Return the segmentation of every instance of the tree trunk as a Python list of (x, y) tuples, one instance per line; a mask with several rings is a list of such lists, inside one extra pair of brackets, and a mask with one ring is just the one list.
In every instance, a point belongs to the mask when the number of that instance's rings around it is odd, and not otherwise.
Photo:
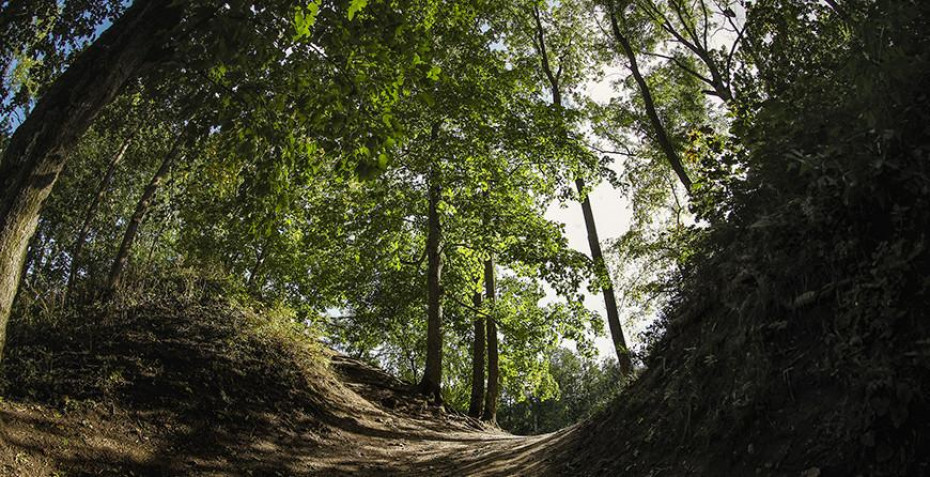
[[(497, 328), (494, 315), (486, 320), (487, 330), (488, 356), (488, 380), (485, 404), (482, 416), (482, 420), (496, 424), (496, 416), (500, 391), (500, 382), (498, 344)], [(485, 261), (485, 280), (486, 296), (493, 310), (496, 300), (495, 266), (493, 258)]]
[(68, 70), (55, 80), (30, 114), (13, 135), (0, 163), (0, 177), (3, 199), (0, 208), (0, 361), (6, 339), (6, 329), (17, 289), (28, 244), (36, 229), (41, 208), (58, 178), (74, 145), (104, 107), (111, 102), (125, 83), (147, 67), (166, 60), (162, 47), (171, 36), (166, 32), (180, 22), (183, 4), (169, 0), (141, 0), (135, 2), (124, 14), (75, 60)]
[(110, 162), (103, 180), (99, 184), (97, 191), (86, 212), (73, 250), (71, 256), (71, 264), (67, 281), (65, 297), (62, 301), (67, 302), (68, 298), (72, 295), (74, 283), (80, 264), (81, 254), (98, 207), (103, 197), (110, 186), (114, 177), (117, 167), (124, 157), (134, 137), (134, 134), (125, 140)]
[(253, 289), (253, 286), (258, 283), (256, 280), (257, 275), (258, 275), (265, 260), (267, 247), (263, 245), (260, 249), (256, 259), (256, 261), (249, 273), (249, 276), (246, 282), (246, 288), (251, 291), (258, 291), (261, 287), (257, 289)]
[(37, 271), (43, 260), (46, 246), (44, 238), (41, 232), (34, 234), (31, 245), (28, 248), (27, 257), (24, 261), (21, 280), (24, 282), (30, 277), (26, 277), (26, 272), (31, 270), (31, 277), (33, 281), (38, 275)]
[(428, 225), (427, 248), (428, 269), (427, 276), (428, 300), (428, 320), (426, 364), (424, 374), (420, 384), (421, 391), (428, 396), (432, 397), (437, 404), (442, 402), (441, 388), (442, 378), (442, 303), (441, 275), (443, 266), (441, 254), (441, 247), (442, 233), (438, 207), (440, 199), (441, 190), (433, 174), (429, 179), (428, 192)]
[(159, 186), (169, 171), (180, 146), (180, 141), (177, 141), (165, 158), (145, 189), (138, 203), (134, 213), (128, 224), (122, 241), (110, 271), (106, 288), (108, 297), (119, 290), (122, 283), (123, 274), (133, 245), (139, 229), (147, 214)]
[(674, 171), (685, 188), (690, 194), (692, 183), (675, 149), (659, 116), (649, 87), (639, 68), (635, 53), (631, 45), (620, 29), (612, 2), (608, 13), (614, 36), (628, 60), (631, 73), (639, 88), (644, 101), (646, 112), (654, 131), (658, 143)]
[(472, 352), (473, 358), (473, 367), (472, 372), (470, 404), (468, 412), (469, 417), (480, 418), (483, 410), (483, 403), (485, 396), (485, 354), (486, 350), (485, 327), (486, 327), (485, 320), (480, 314), (480, 309), (482, 302), (482, 296), (480, 292), (476, 292), (473, 297), (473, 301), (476, 311), (476, 316), (474, 322), (474, 336)]
[(591, 204), (589, 198), (585, 192), (585, 182), (579, 178), (576, 182), (576, 186), (581, 197), (582, 208), (586, 226), (589, 245), (596, 272), (599, 278), (606, 281), (602, 287), (609, 328), (621, 371), (624, 376), (629, 376), (632, 371), (632, 363), (621, 325), (614, 291), (610, 281), (609, 273), (604, 260)]
[[(619, 314), (613, 289), (609, 281), (602, 290), (607, 311), (608, 324), (618, 357), (621, 369), (626, 376), (630, 374), (632, 367), (622, 329), (620, 325)], [(576, 183), (581, 199), (582, 208), (592, 255), (599, 276), (609, 277), (603, 257), (596, 228), (592, 207), (589, 199), (584, 192), (585, 186), (583, 179), (577, 178)], [(549, 61), (544, 32), (538, 8), (534, 7), (534, 16), (537, 32), (537, 46), (541, 59), (541, 67), (550, 85), (553, 104), (558, 108), (562, 108), (562, 98), (559, 81), (559, 74), (553, 72)]]

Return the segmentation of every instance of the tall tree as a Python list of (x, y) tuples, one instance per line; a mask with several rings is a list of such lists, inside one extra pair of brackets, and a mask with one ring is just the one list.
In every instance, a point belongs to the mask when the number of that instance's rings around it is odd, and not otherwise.
[(12, 136), (0, 164), (2, 202), (0, 206), (0, 360), (6, 339), (6, 330), (28, 245), (36, 229), (41, 208), (64, 167), (71, 149), (83, 132), (87, 129), (104, 106), (110, 103), (127, 81), (144, 69), (163, 62), (170, 57), (164, 45), (171, 37), (170, 32), (180, 21), (184, 6), (169, 0), (138, 1), (76, 59), (72, 65), (51, 85), (25, 121)]
[[(427, 264), (428, 320), (426, 365), (420, 385), (422, 392), (432, 397), (436, 403), (442, 403), (442, 358), (443, 348), (442, 321), (443, 317), (442, 300), (442, 286), (441, 282), (443, 265), (442, 256), (442, 227), (439, 214), (439, 210), (442, 192), (438, 177), (434, 173), (430, 173), (428, 188), (428, 201)], [(434, 138), (436, 130), (439, 126), (434, 126)]]
[(500, 392), (500, 369), (497, 325), (494, 310), (497, 299), (496, 294), (495, 267), (494, 258), (489, 258), (485, 263), (484, 277), (485, 281), (485, 295), (492, 311), (491, 316), (486, 320), (487, 328), (487, 341), (488, 345), (487, 356), (488, 368), (486, 398), (481, 420), (496, 423)]
[[(614, 291), (602, 252), (593, 211), (584, 179), (578, 175), (575, 180), (582, 207), (592, 259), (600, 282), (605, 305), (610, 333), (621, 369), (628, 377), (632, 372), (632, 362), (621, 325)], [(562, 86), (563, 64), (553, 67), (551, 56), (547, 42), (547, 34), (539, 7), (534, 5), (532, 10), (534, 25), (534, 44), (538, 53), (540, 66), (550, 89), (553, 107), (559, 112), (564, 108)], [(562, 58), (573, 53), (564, 50)]]
[(106, 287), (107, 293), (111, 295), (117, 291), (122, 284), (123, 276), (134, 243), (140, 228), (151, 206), (154, 197), (159, 187), (169, 172), (172, 165), (180, 153), (181, 141), (176, 140), (174, 145), (165, 157), (144, 190), (128, 223), (120, 245), (110, 270)]
[(484, 409), (485, 389), (485, 358), (487, 350), (485, 322), (486, 320), (481, 311), (482, 299), (482, 295), (480, 291), (476, 291), (473, 295), (473, 305), (475, 309), (475, 316), (473, 326), (472, 363), (471, 386), (471, 390), (468, 413), (469, 417), (480, 418)]
[(132, 143), (133, 138), (135, 133), (126, 138), (107, 166), (107, 170), (97, 189), (95, 194), (88, 207), (81, 225), (78, 234), (74, 247), (71, 254), (71, 262), (66, 285), (66, 299), (72, 295), (74, 284), (80, 265), (80, 261), (83, 249), (93, 221), (100, 203), (113, 180), (118, 166)]
[(629, 69), (640, 91), (649, 120), (652, 126), (653, 133), (657, 142), (673, 170), (687, 191), (692, 191), (692, 181), (687, 172), (676, 149), (671, 140), (664, 124), (658, 113), (650, 87), (640, 70), (635, 51), (621, 26), (619, 16), (623, 14), (623, 3), (615, 0), (610, 0), (607, 5), (607, 14), (615, 41), (619, 45), (621, 53), (626, 57)]

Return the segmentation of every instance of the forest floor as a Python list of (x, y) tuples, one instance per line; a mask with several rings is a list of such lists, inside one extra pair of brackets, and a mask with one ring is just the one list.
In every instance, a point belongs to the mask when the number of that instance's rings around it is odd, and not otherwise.
[[(560, 457), (561, 442), (572, 434), (572, 428), (550, 435), (525, 437), (511, 435), (495, 427), (427, 403), (412, 387), (365, 363), (322, 349), (329, 359), (309, 361), (320, 369), (304, 369), (312, 394), (295, 389), (280, 389), (280, 377), (262, 384), (266, 376), (255, 376), (249, 360), (261, 359), (268, 347), (245, 346), (247, 353), (232, 353), (243, 348), (216, 348), (201, 340), (223, 331), (223, 325), (207, 324), (195, 313), (183, 314), (171, 327), (161, 326), (126, 334), (96, 352), (110, 355), (104, 362), (120, 362), (115, 356), (124, 351), (144, 366), (124, 367), (108, 380), (120, 380), (122, 391), (96, 399), (70, 398), (65, 392), (70, 385), (78, 395), (81, 387), (72, 383), (50, 394), (54, 399), (11, 398), (8, 370), (6, 400), (0, 398), (0, 476), (248, 475), (278, 475), (445, 476), (539, 475), (553, 472), (546, 464)], [(88, 368), (87, 358), (67, 356), (82, 351), (71, 348), (54, 350), (60, 367)], [(113, 329), (134, 329), (129, 323), (108, 324)], [(151, 347), (132, 342), (142, 337)], [(63, 372), (49, 370), (61, 382)], [(199, 399), (210, 409), (190, 402)], [(219, 364), (205, 362), (212, 355)], [(160, 376), (146, 380), (146, 372)], [(223, 385), (203, 384), (214, 379)], [(189, 366), (203, 367), (182, 373)], [(224, 379), (223, 373), (240, 374)], [(205, 399), (212, 392), (217, 399)]]

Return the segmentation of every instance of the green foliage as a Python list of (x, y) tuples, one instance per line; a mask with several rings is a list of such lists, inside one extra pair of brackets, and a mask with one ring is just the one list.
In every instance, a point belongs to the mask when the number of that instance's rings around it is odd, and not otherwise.
[[(692, 409), (748, 426), (798, 361), (815, 385), (845, 389), (852, 395), (838, 430), (844, 442), (862, 442), (877, 474), (906, 473), (927, 405), (926, 298), (928, 180), (926, 7), (916, 2), (825, 2), (770, 0), (739, 6), (730, 1), (512, 2), (423, 0), (333, 2), (189, 2), (168, 63), (134, 78), (68, 154), (68, 168), (49, 199), (29, 252), (17, 313), (26, 340), (41, 350), (39, 328), (67, 331), (72, 323), (48, 321), (52, 315), (76, 320), (75, 308), (61, 303), (69, 275), (76, 277), (77, 302), (92, 304), (142, 190), (171, 149), (183, 151), (148, 213), (131, 257), (132, 277), (116, 304), (145, 304), (135, 293), (177, 293), (158, 287), (172, 270), (189, 269), (180, 289), (202, 287), (205, 274), (236, 299), (291, 312), (241, 332), (251, 337), (292, 333), (308, 322), (324, 330), (328, 345), (383, 365), (409, 381), (418, 380), (425, 347), (428, 187), (437, 187), (442, 235), (445, 379), (446, 402), (464, 410), (469, 396), (473, 320), (492, 318), (499, 328), (504, 425), (520, 432), (546, 432), (579, 419), (615, 392), (616, 369), (591, 361), (593, 337), (603, 333), (599, 318), (583, 308), (581, 289), (615, 286), (628, 325), (664, 317), (647, 341), (674, 363), (662, 403), (671, 411), (656, 420), (690, 418)], [(36, 0), (0, 5), (1, 148), (22, 117), (101, 27), (122, 13), (123, 2), (52, 2)], [(544, 217), (550, 204), (577, 199), (576, 178), (591, 187), (606, 179), (630, 201), (632, 224), (610, 247), (605, 267), (570, 249), (562, 227)], [(608, 6), (618, 12), (666, 135), (695, 183), (687, 192), (678, 187), (637, 83), (626, 77), (628, 57), (617, 55), (610, 35), (598, 27)], [(497, 262), (497, 301), (473, 305), (486, 259)], [(595, 103), (582, 92), (616, 66), (612, 99)], [(124, 372), (97, 362), (95, 387), (119, 386)], [(128, 141), (127, 153), (110, 184), (100, 182), (115, 153)], [(686, 429), (708, 442), (720, 428), (706, 422)], [(87, 234), (78, 256), (77, 238), (89, 213)], [(695, 396), (717, 396), (718, 402), (700, 404)], [(87, 208), (103, 185), (100, 207)], [(658, 353), (646, 365), (659, 369)]]
[[(825, 7), (809, 2), (764, 2), (749, 10), (749, 39), (760, 79), (732, 106), (736, 119), (728, 136), (705, 131), (692, 134), (691, 150), (706, 172), (694, 192), (694, 210), (711, 224), (690, 239), (692, 253), (681, 265), (683, 273), (667, 311), (667, 334), (656, 342), (649, 366), (672, 370), (661, 390), (669, 405), (653, 415), (659, 420), (681, 418), (691, 411), (693, 448), (705, 454), (715, 441), (780, 431), (766, 426), (759, 415), (775, 401), (803, 402), (794, 393), (841, 388), (844, 397), (835, 408), (797, 425), (830, 445), (831, 460), (818, 464), (823, 470), (841, 474), (865, 470), (874, 475), (903, 475), (914, 472), (920, 440), (927, 433), (924, 396), (929, 366), (923, 350), (928, 330), (925, 324), (927, 195), (926, 77), (930, 71), (925, 36), (917, 25), (927, 19), (927, 7), (905, 2), (876, 2), (867, 8), (846, 11), (847, 21), (837, 21)], [(788, 404), (786, 415), (803, 414), (807, 408)], [(741, 423), (725, 431), (719, 422)], [(819, 445), (803, 455), (818, 456)]]
[(557, 348), (548, 361), (548, 370), (555, 386), (554, 392), (548, 395), (515, 393), (509, 389), (505, 392), (499, 414), (499, 422), (502, 427), (516, 434), (525, 435), (539, 434), (557, 431), (581, 421), (601, 408), (617, 395), (622, 376), (614, 361), (600, 362), (580, 356), (565, 348)]

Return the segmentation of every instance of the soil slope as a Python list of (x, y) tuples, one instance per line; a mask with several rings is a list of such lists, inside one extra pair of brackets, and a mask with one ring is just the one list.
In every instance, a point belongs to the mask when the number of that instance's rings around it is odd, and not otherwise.
[(0, 476), (101, 475), (210, 475), (539, 475), (558, 454), (557, 447), (570, 430), (548, 436), (517, 437), (427, 403), (406, 385), (378, 369), (322, 348), (287, 322), (218, 301), (177, 299), (148, 301), (114, 310), (80, 310), (53, 322), (17, 322), (3, 376), (3, 400), (0, 404)]

